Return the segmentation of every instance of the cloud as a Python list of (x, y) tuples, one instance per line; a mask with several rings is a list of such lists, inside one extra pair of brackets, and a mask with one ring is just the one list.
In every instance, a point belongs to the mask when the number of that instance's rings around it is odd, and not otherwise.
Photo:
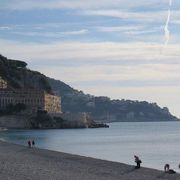
[(133, 25), (128, 25), (130, 26), (126, 25), (127, 26), (122, 25), (123, 26), (101, 26), (94, 28), (97, 30), (95, 31), (104, 32), (122, 32), (124, 31), (137, 30), (135, 31), (140, 30), (144, 29), (144, 26), (137, 25), (131, 26)]
[(110, 17), (126, 19), (134, 20), (139, 21), (147, 21), (151, 22), (164, 21), (165, 17), (165, 15), (168, 13), (165, 11), (159, 11), (153, 12), (155, 11), (143, 12), (136, 12), (121, 10), (111, 9), (107, 9), (109, 10), (90, 10), (80, 11), (79, 14), (90, 16), (101, 16)]
[(78, 67), (71, 67), (65, 68), (62, 66), (52, 65), (48, 67), (43, 67), (41, 70), (46, 74), (52, 77), (64, 77), (65, 82), (70, 82), (74, 84), (96, 84), (96, 82), (99, 84), (107, 84), (114, 86), (116, 83), (116, 86), (133, 87), (137, 85), (140, 86), (159, 86), (170, 85), (168, 86), (174, 85), (178, 86), (179, 84), (180, 76), (178, 72), (180, 71), (180, 64), (176, 65), (164, 64), (154, 64), (138, 65), (134, 66), (130, 65), (103, 65), (103, 62), (102, 65), (95, 65), (97, 64), (90, 65), (82, 64)]
[(0, 44), (1, 52), (5, 54), (9, 54), (12, 56), (19, 58), (26, 59), (27, 57), (33, 60), (34, 59), (44, 60), (46, 59), (63, 60), (67, 59), (74, 60), (78, 59), (79, 60), (90, 61), (88, 60), (98, 59), (98, 61), (102, 62), (105, 60), (115, 60), (119, 61), (124, 60), (132, 60), (130, 61), (142, 60), (145, 62), (155, 61), (164, 62), (170, 61), (169, 62), (175, 61), (173, 62), (180, 62), (176, 60), (179, 59), (180, 53), (179, 48), (180, 50), (180, 45), (176, 44), (172, 44), (167, 47), (162, 53), (163, 44), (151, 43), (152, 44), (139, 42), (135, 43), (129, 43), (107, 42), (56, 42), (47, 44), (35, 43), (23, 43), (15, 41), (8, 41), (1, 39)]
[(82, 30), (73, 31), (57, 32), (24, 32), (26, 31), (22, 32), (13, 32), (13, 34), (21, 35), (26, 36), (33, 36), (48, 37), (54, 37), (58, 38), (58, 37), (73, 36), (87, 34), (88, 32), (88, 30), (86, 29), (80, 29)]
[(156, 0), (146, 1), (148, 0), (142, 0), (136, 1), (132, 3), (132, 0), (115, 0), (117, 1), (101, 0), (98, 1), (94, 0), (85, 0), (87, 1), (81, 0), (37, 0), (39, 1), (35, 0), (9, 0), (7, 1), (2, 1), (0, 4), (1, 9), (21, 10), (38, 9), (90, 9), (109, 8), (122, 8), (120, 9), (134, 8), (140, 6), (145, 6), (149, 7), (150, 6), (152, 7), (159, 6), (157, 7), (162, 6), (166, 4), (166, 2), (165, 0), (161, 0), (161, 3), (160, 3)]
[(125, 34), (132, 35), (140, 35), (144, 34), (155, 33), (160, 32), (160, 29), (154, 29), (150, 30), (142, 30), (136, 31), (138, 30), (134, 31), (130, 31), (124, 32)]
[[(140, 25), (133, 25), (135, 26), (129, 25), (130, 26), (126, 25), (127, 26), (121, 25), (123, 26), (108, 26), (104, 27), (106, 26), (95, 27), (96, 31), (100, 32), (113, 33), (119, 34), (120, 33), (126, 35), (124, 34), (129, 35), (133, 35), (133, 36), (137, 35), (148, 34), (154, 33), (155, 35), (157, 32), (161, 32), (163, 28), (161, 27), (151, 27)], [(144, 39), (146, 39), (145, 37)]]
[(171, 21), (171, 23), (178, 25), (180, 25), (180, 20), (175, 20)]
[(0, 30), (12, 30), (12, 27), (8, 26), (0, 26)]
[[(104, 43), (100, 42), (93, 43), (91, 42), (87, 43), (67, 42), (52, 43), (47, 45), (31, 43), (25, 44), (14, 42), (1, 40), (0, 43), (1, 53), (11, 58), (25, 60), (29, 62), (30, 66), (52, 77), (60, 77), (67, 82), (84, 81), (90, 81), (97, 80), (101, 81), (105, 80), (109, 81), (130, 80), (146, 80), (150, 81), (155, 80), (174, 80), (180, 79), (179, 70), (180, 72), (180, 64), (179, 60), (180, 54), (179, 50), (180, 46), (176, 44), (170, 45), (162, 52), (163, 45), (157, 44), (135, 43), (118, 43), (108, 42)], [(66, 62), (70, 64), (67, 66), (62, 65)]]

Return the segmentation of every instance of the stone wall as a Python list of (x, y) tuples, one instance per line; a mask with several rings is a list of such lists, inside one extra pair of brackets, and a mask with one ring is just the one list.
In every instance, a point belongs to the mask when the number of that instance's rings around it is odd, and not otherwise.
[(30, 122), (30, 120), (26, 117), (28, 116), (18, 115), (11, 115), (7, 116), (1, 116), (0, 119), (0, 127), (11, 128), (29, 128), (31, 127)]
[(50, 113), (49, 112), (50, 116), (55, 117), (60, 117), (65, 120), (70, 121), (75, 121), (79, 120), (82, 121), (87, 122), (88, 117), (87, 113), (71, 113), (67, 112), (65, 113)]

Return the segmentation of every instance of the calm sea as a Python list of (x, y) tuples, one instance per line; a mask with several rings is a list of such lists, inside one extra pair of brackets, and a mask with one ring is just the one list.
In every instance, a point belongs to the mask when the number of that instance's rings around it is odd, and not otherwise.
[(113, 123), (109, 124), (110, 128), (91, 129), (87, 129), (49, 130), (11, 130), (3, 132), (0, 132), (0, 139), (5, 141), (14, 142), (14, 143), (26, 145), (28, 139), (35, 139), (37, 147), (46, 149), (53, 150), (75, 154), (98, 158), (108, 160), (126, 163), (130, 164), (134, 164), (133, 155), (138, 155), (142, 160), (143, 166), (152, 168), (163, 169), (164, 163), (169, 163), (173, 169), (175, 169), (180, 172), (177, 168), (180, 161), (180, 122), (129, 122), (127, 123), (123, 122), (118, 123)]

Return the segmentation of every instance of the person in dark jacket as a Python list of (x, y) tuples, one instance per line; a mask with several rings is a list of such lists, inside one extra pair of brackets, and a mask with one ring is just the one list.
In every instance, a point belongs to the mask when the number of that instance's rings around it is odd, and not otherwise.
[(138, 169), (140, 168), (142, 162), (139, 158), (138, 156), (134, 155), (136, 166), (135, 168)]
[(32, 147), (36, 146), (35, 145), (35, 141), (33, 139), (32, 141)]
[(28, 140), (28, 147), (31, 148), (31, 142), (32, 141)]
[(165, 164), (164, 169), (165, 172), (168, 172), (170, 167), (170, 165), (169, 164)]

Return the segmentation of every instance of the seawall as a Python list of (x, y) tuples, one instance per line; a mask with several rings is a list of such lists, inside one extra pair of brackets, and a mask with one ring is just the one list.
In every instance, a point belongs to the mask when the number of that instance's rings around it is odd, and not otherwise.
[(29, 119), (30, 117), (29, 116), (21, 115), (11, 115), (7, 116), (0, 116), (0, 127), (13, 128), (31, 128), (30, 119)]
[(43, 129), (51, 129), (58, 128), (56, 129), (69, 128), (93, 128), (108, 127), (108, 125), (104, 124), (98, 124), (96, 123), (92, 120), (84, 113), (68, 113), (50, 114), (43, 113), (35, 115), (30, 114), (8, 115), (0, 116), (0, 127), (11, 129), (36, 129), (34, 128)]
[(180, 180), (180, 174), (167, 174), (161, 171), (147, 168), (143, 168), (136, 170), (133, 166), (120, 163), (102, 160), (74, 155), (58, 152), (46, 150), (35, 148), (29, 148), (25, 146), (18, 145), (12, 144), (5, 142), (0, 141), (0, 179), (5, 180), (27, 180), (25, 179), (32, 180), (157, 180)]

